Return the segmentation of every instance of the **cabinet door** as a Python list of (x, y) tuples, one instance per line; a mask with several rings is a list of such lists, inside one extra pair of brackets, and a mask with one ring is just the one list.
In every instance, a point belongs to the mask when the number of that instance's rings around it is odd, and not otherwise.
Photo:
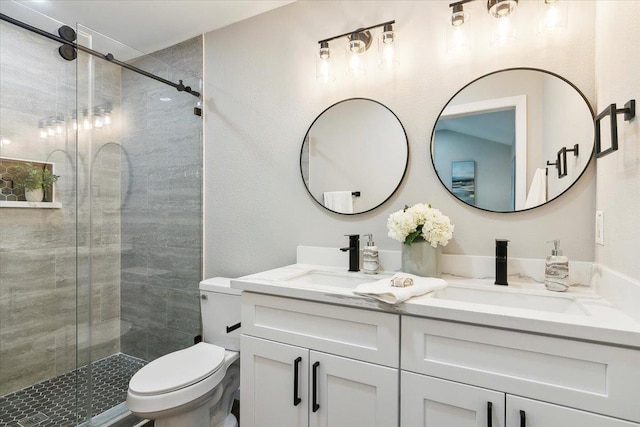
[(398, 427), (398, 370), (368, 363), (322, 353), (310, 351), (310, 427), (353, 427), (357, 426), (378, 427)]
[(504, 427), (505, 394), (499, 392), (402, 371), (401, 378), (401, 427)]
[(640, 427), (640, 424), (607, 417), (578, 410), (509, 395), (507, 395), (507, 427)]
[(241, 340), (241, 421), (243, 427), (308, 427), (308, 377), (309, 373), (308, 362), (309, 351), (306, 349), (242, 335)]

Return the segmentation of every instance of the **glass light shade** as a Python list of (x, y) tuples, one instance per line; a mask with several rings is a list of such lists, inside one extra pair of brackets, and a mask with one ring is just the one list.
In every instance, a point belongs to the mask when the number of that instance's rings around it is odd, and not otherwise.
[(55, 126), (55, 130), (56, 134), (61, 135), (63, 132), (63, 122), (59, 120), (57, 120)]
[(94, 120), (94, 127), (98, 129), (103, 127), (103, 121), (102, 117), (98, 116), (96, 116)]
[(83, 113), (83, 129), (86, 130), (90, 130), (92, 127), (91, 121), (88, 115), (88, 113)]
[(364, 61), (363, 58), (363, 54), (350, 51), (351, 50), (347, 49), (346, 57), (347, 69), (347, 73), (355, 77), (362, 76), (366, 74)]
[(347, 46), (348, 51), (355, 54), (363, 53), (366, 49), (366, 46), (364, 41), (357, 39), (352, 39), (354, 40), (350, 40)]
[(108, 111), (107, 110), (104, 114), (103, 121), (105, 126), (111, 125), (112, 121), (111, 120), (111, 113)]
[(557, 32), (566, 30), (568, 25), (568, 2), (565, 0), (539, 0), (538, 5), (539, 25), (538, 32), (541, 34), (552, 34)]
[(54, 136), (55, 134), (55, 129), (53, 125), (54, 124), (50, 122), (47, 126), (46, 129), (47, 135), (50, 136)]
[(78, 127), (77, 119), (75, 118), (73, 118), (72, 121), (72, 129), (73, 131), (77, 131)]
[(393, 68), (399, 64), (398, 57), (398, 52), (399, 44), (397, 34), (391, 30), (382, 32), (379, 38), (378, 43), (379, 66), (382, 68)]
[(6, 146), (11, 144), (11, 143), (10, 139), (3, 137), (1, 137), (0, 140), (0, 146)]
[(44, 128), (40, 128), (39, 132), (40, 138), (45, 139), (47, 138), (48, 134), (47, 132)]
[(512, 14), (504, 16), (495, 20), (495, 27), (491, 34), (491, 45), (497, 47), (509, 45), (516, 40), (515, 21), (515, 14)]
[(320, 48), (316, 56), (316, 79), (324, 83), (328, 83), (335, 79), (332, 68), (332, 50), (327, 47), (325, 48)]
[(472, 47), (472, 34), (473, 26), (469, 15), (465, 12), (457, 12), (464, 14), (464, 24), (455, 25), (453, 22), (453, 15), (447, 18), (447, 23), (446, 36), (447, 50), (449, 53), (456, 54), (470, 51)]
[(489, 8), (489, 14), (496, 18), (502, 18), (511, 15), (514, 11), (517, 5), (517, 0), (489, 0), (490, 7)]
[(457, 11), (459, 12), (454, 12), (449, 18), (448, 20), (450, 25), (455, 27), (463, 25), (469, 18), (469, 14), (467, 12), (461, 11)]

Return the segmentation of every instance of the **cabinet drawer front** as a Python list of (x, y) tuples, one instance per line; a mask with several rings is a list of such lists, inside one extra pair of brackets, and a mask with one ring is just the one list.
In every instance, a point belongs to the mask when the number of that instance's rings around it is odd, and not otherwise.
[(402, 369), (552, 402), (640, 422), (640, 406), (636, 403), (640, 392), (640, 351), (598, 344), (478, 326), (428, 319), (404, 316), (402, 324)]
[(242, 298), (242, 329), (244, 334), (300, 346), (333, 354), (397, 368), (399, 364), (399, 315), (344, 307), (306, 301), (243, 292)]
[(401, 378), (401, 427), (442, 427), (446, 426), (465, 427), (504, 427), (505, 394), (503, 393), (402, 371)]
[[(528, 399), (507, 395), (507, 414), (506, 418), (508, 427), (519, 427), (522, 423), (522, 417), (524, 417), (524, 422), (527, 427), (544, 427), (551, 426), (574, 427), (640, 427), (640, 424), (620, 420), (586, 412)], [(522, 415), (520, 411), (525, 411)]]

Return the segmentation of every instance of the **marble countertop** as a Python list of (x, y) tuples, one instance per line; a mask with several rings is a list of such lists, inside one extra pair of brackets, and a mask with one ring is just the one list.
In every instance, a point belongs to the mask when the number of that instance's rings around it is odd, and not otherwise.
[(497, 286), (490, 279), (474, 279), (450, 275), (443, 276), (451, 288), (482, 290), (488, 293), (526, 295), (571, 299), (585, 312), (574, 314), (519, 308), (509, 306), (436, 298), (429, 294), (413, 298), (401, 304), (390, 305), (369, 297), (354, 294), (351, 287), (331, 286), (330, 281), (323, 283), (302, 283), (292, 280), (309, 271), (317, 271), (358, 282), (376, 281), (386, 277), (391, 277), (393, 273), (366, 275), (360, 272), (350, 273), (343, 268), (306, 264), (296, 264), (254, 274), (231, 280), (231, 287), (246, 291), (386, 312), (439, 319), (485, 326), (557, 336), (636, 348), (640, 349), (640, 324), (586, 286), (574, 286), (564, 293), (547, 291), (542, 283), (517, 275), (509, 276), (509, 287)]

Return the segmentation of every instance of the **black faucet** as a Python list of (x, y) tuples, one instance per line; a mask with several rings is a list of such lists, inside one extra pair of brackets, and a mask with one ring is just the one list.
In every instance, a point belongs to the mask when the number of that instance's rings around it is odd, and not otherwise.
[(496, 239), (496, 249), (495, 266), (496, 276), (495, 285), (508, 285), (507, 276), (507, 247), (509, 240), (501, 239)]
[(349, 237), (349, 247), (341, 248), (339, 249), (344, 252), (349, 251), (349, 270), (347, 271), (355, 272), (359, 271), (359, 235), (355, 234), (356, 235), (344, 235)]

